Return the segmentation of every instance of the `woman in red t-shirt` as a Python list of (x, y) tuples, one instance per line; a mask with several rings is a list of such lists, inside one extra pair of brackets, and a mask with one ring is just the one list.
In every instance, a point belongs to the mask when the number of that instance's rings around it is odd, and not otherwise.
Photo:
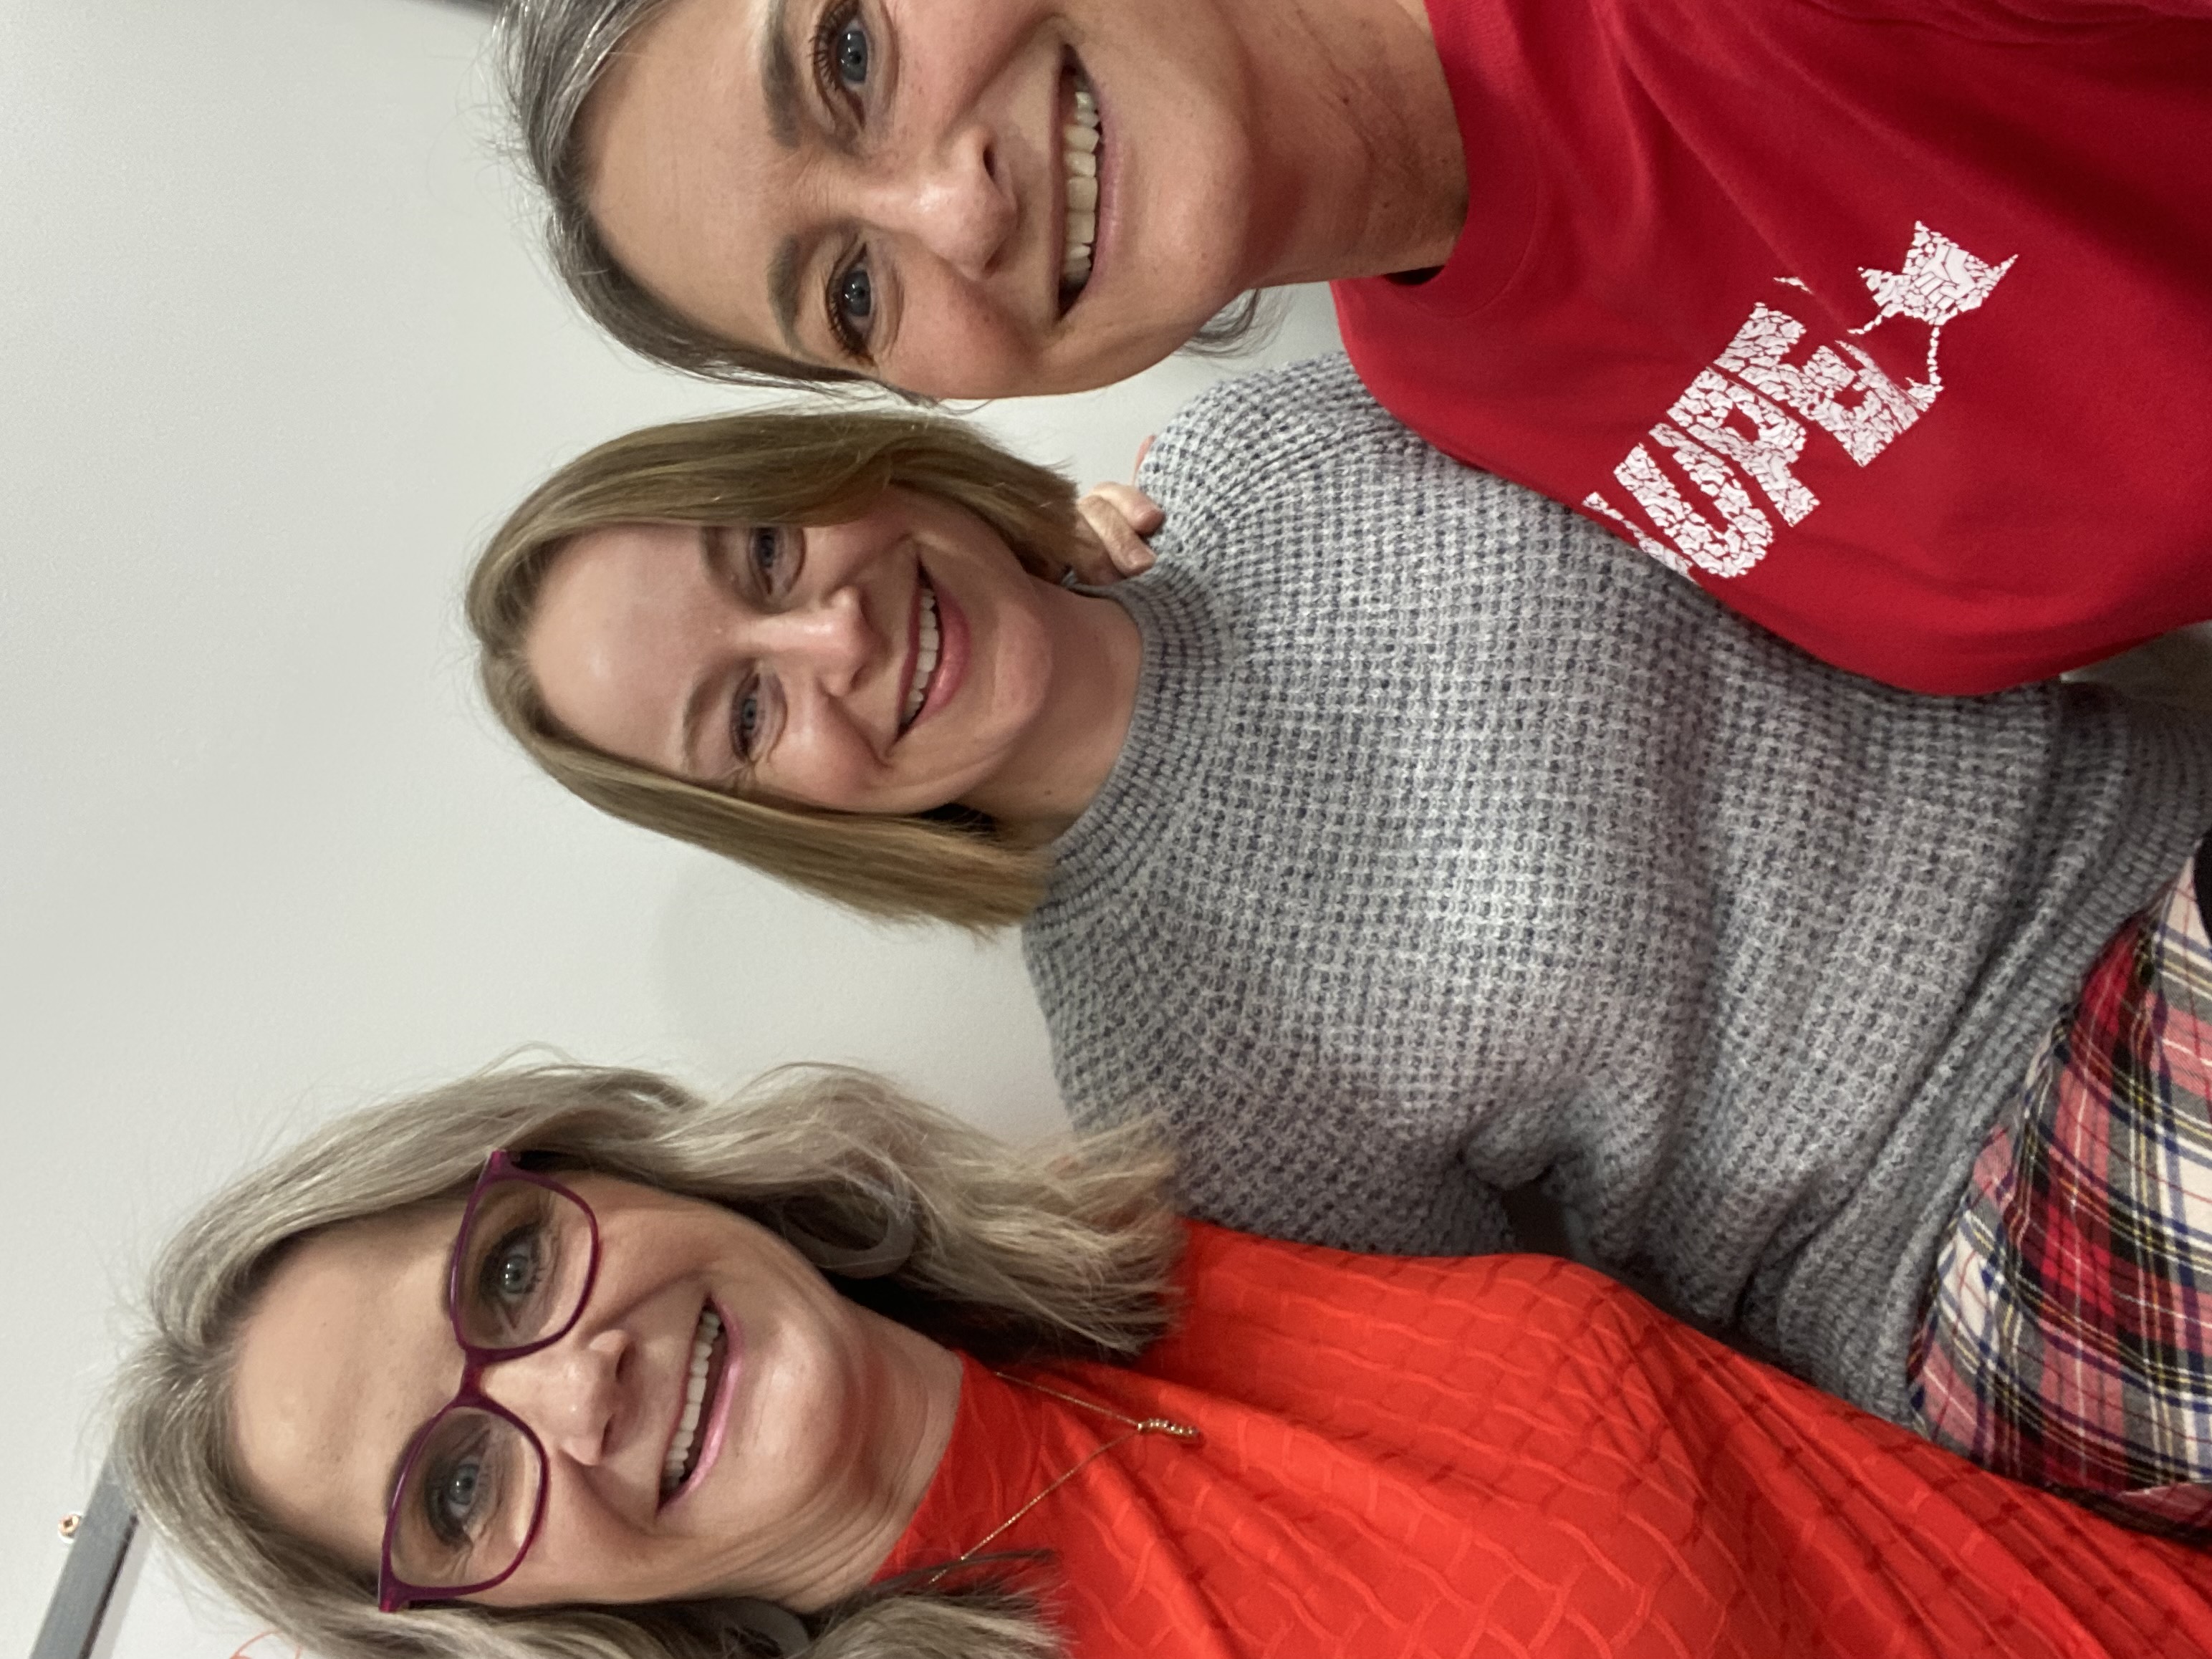
[(1450, 1261), (1355, 1257), (1176, 1224), (1163, 1204), (1165, 1163), (1133, 1133), (1045, 1156), (1016, 1154), (854, 1073), (805, 1073), (746, 1103), (714, 1107), (649, 1074), (562, 1066), (489, 1075), (333, 1125), (220, 1195), (171, 1247), (153, 1286), (154, 1328), (125, 1373), (119, 1452), (145, 1510), (226, 1592), (325, 1657), (785, 1655), (1397, 1656), (2212, 1654), (2203, 1559), (1996, 1478), (1665, 1320), (1627, 1291), (1569, 1263), (1524, 1256)]
[(1346, 349), (1378, 400), (1441, 449), (1573, 506), (1760, 623), (1837, 665), (1919, 691), (1988, 692), (2087, 663), (2212, 612), (2212, 18), (2203, 0), (525, 0), (509, 25), (511, 101), (550, 209), (555, 262), (593, 318), (649, 356), (728, 379), (871, 377), (929, 396), (992, 396), (1095, 387), (1157, 362), (1248, 290), (1291, 282), (1334, 282)]

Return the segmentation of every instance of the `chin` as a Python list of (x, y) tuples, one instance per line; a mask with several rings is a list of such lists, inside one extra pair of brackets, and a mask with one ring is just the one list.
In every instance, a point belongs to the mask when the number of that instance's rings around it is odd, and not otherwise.
[[(1240, 301), (1245, 290), (1232, 285), (1209, 285), (1202, 296), (1163, 306), (1154, 294), (1140, 315), (1120, 315), (1107, 303), (1071, 338), (1045, 374), (1057, 392), (1077, 392), (1103, 388), (1160, 363), (1187, 345), (1221, 311)], [(1074, 323), (1081, 308), (1079, 304), (1068, 320)]]

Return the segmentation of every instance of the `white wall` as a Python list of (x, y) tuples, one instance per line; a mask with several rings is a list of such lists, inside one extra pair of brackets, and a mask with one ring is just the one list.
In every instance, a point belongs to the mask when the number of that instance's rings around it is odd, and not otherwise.
[[(0, 0), (0, 737), (9, 781), (0, 807), (0, 1109), (11, 1151), (0, 1181), (0, 1385), (7, 1475), (0, 1483), (0, 1653), (27, 1650), (64, 1552), (55, 1521), (83, 1501), (100, 1449), (88, 1415), (125, 1327), (117, 1308), (167, 1226), (225, 1172), (304, 1119), (480, 1063), (526, 1039), (728, 1083), (784, 1058), (838, 1058), (884, 1066), (994, 1126), (1035, 1130), (1055, 1114), (1040, 1026), (1013, 952), (933, 933), (889, 933), (588, 813), (509, 754), (475, 704), (454, 602), (466, 558), (503, 508), (553, 462), (629, 424), (725, 405), (732, 395), (646, 369), (597, 341), (548, 284), (529, 248), (527, 202), (493, 154), (477, 17), (424, 0)], [(1136, 441), (1216, 370), (1178, 362), (1109, 394), (994, 407), (985, 421), (1027, 453), (1092, 477), (1125, 475)], [(185, 1602), (158, 1568), (138, 1583), (118, 1651), (218, 1659), (254, 1631), (234, 1612)], [(1299, 356), (1334, 343), (1324, 304), (1305, 295), (1272, 356)]]

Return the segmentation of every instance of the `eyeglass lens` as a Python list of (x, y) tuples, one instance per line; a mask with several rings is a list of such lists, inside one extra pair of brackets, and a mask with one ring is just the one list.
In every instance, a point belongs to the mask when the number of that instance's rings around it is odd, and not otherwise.
[[(391, 1535), (392, 1571), (411, 1584), (428, 1588), (468, 1586), (498, 1577), (518, 1562), (529, 1538), (545, 1474), (542, 1453), (526, 1434), (498, 1412), (459, 1405), (438, 1419), (412, 1462), (395, 1503)], [(460, 1339), (486, 1358), (539, 1342), (572, 1320), (586, 1292), (592, 1255), (590, 1219), (568, 1195), (526, 1180), (493, 1181), (482, 1188), (456, 1246), (452, 1314)]]

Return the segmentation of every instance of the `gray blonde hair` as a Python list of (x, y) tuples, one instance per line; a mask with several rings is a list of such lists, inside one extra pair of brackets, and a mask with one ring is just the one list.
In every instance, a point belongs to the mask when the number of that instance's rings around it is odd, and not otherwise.
[[(520, 1610), (452, 1604), (379, 1614), (370, 1579), (269, 1522), (246, 1489), (232, 1451), (229, 1385), (241, 1326), (289, 1246), (319, 1231), (466, 1192), (491, 1149), (530, 1152), (552, 1167), (582, 1167), (729, 1206), (810, 1249), (818, 1239), (847, 1249), (909, 1230), (914, 1242), (903, 1266), (874, 1279), (833, 1281), (848, 1296), (939, 1339), (1000, 1360), (1067, 1354), (1121, 1359), (1139, 1351), (1170, 1322), (1167, 1283), (1181, 1237), (1165, 1196), (1169, 1160), (1141, 1127), (1052, 1152), (1018, 1152), (857, 1071), (811, 1067), (773, 1074), (747, 1098), (714, 1105), (650, 1073), (562, 1065), (495, 1071), (335, 1122), (247, 1175), (210, 1203), (170, 1243), (151, 1277), (146, 1334), (116, 1382), (117, 1457), (147, 1517), (228, 1596), (323, 1659), (737, 1659), (754, 1645), (741, 1604), (716, 1602)], [(1042, 1659), (1060, 1645), (1018, 1595), (973, 1574), (932, 1589), (884, 1586), (807, 1621), (808, 1659)]]
[[(703, 378), (732, 383), (848, 382), (865, 378), (849, 371), (811, 364), (726, 339), (681, 316), (623, 269), (596, 227), (587, 200), (592, 169), (583, 139), (585, 106), (625, 42), (668, 3), (668, 0), (508, 0), (501, 27), (501, 70), (516, 144), (545, 199), (545, 239), (553, 269), (589, 318), (620, 343), (648, 359)], [(1200, 330), (1184, 349), (1202, 356), (1226, 356), (1248, 349), (1267, 322), (1257, 292), (1239, 298)]]
[(1020, 921), (1042, 897), (1048, 864), (1038, 848), (987, 818), (956, 807), (912, 817), (872, 817), (753, 801), (612, 757), (574, 738), (553, 718), (530, 672), (524, 651), (544, 582), (557, 557), (578, 536), (623, 523), (823, 524), (862, 514), (886, 486), (903, 486), (967, 509), (985, 521), (1031, 572), (1049, 579), (1066, 567), (1081, 534), (1073, 487), (1055, 471), (1013, 458), (961, 422), (917, 411), (836, 407), (757, 410), (647, 428), (602, 445), (562, 466), (518, 507), (489, 541), (467, 585), (465, 612), (480, 648), (480, 683), (498, 720), (544, 770), (580, 798), (618, 817), (718, 853), (876, 918), (942, 921), (978, 930)]

